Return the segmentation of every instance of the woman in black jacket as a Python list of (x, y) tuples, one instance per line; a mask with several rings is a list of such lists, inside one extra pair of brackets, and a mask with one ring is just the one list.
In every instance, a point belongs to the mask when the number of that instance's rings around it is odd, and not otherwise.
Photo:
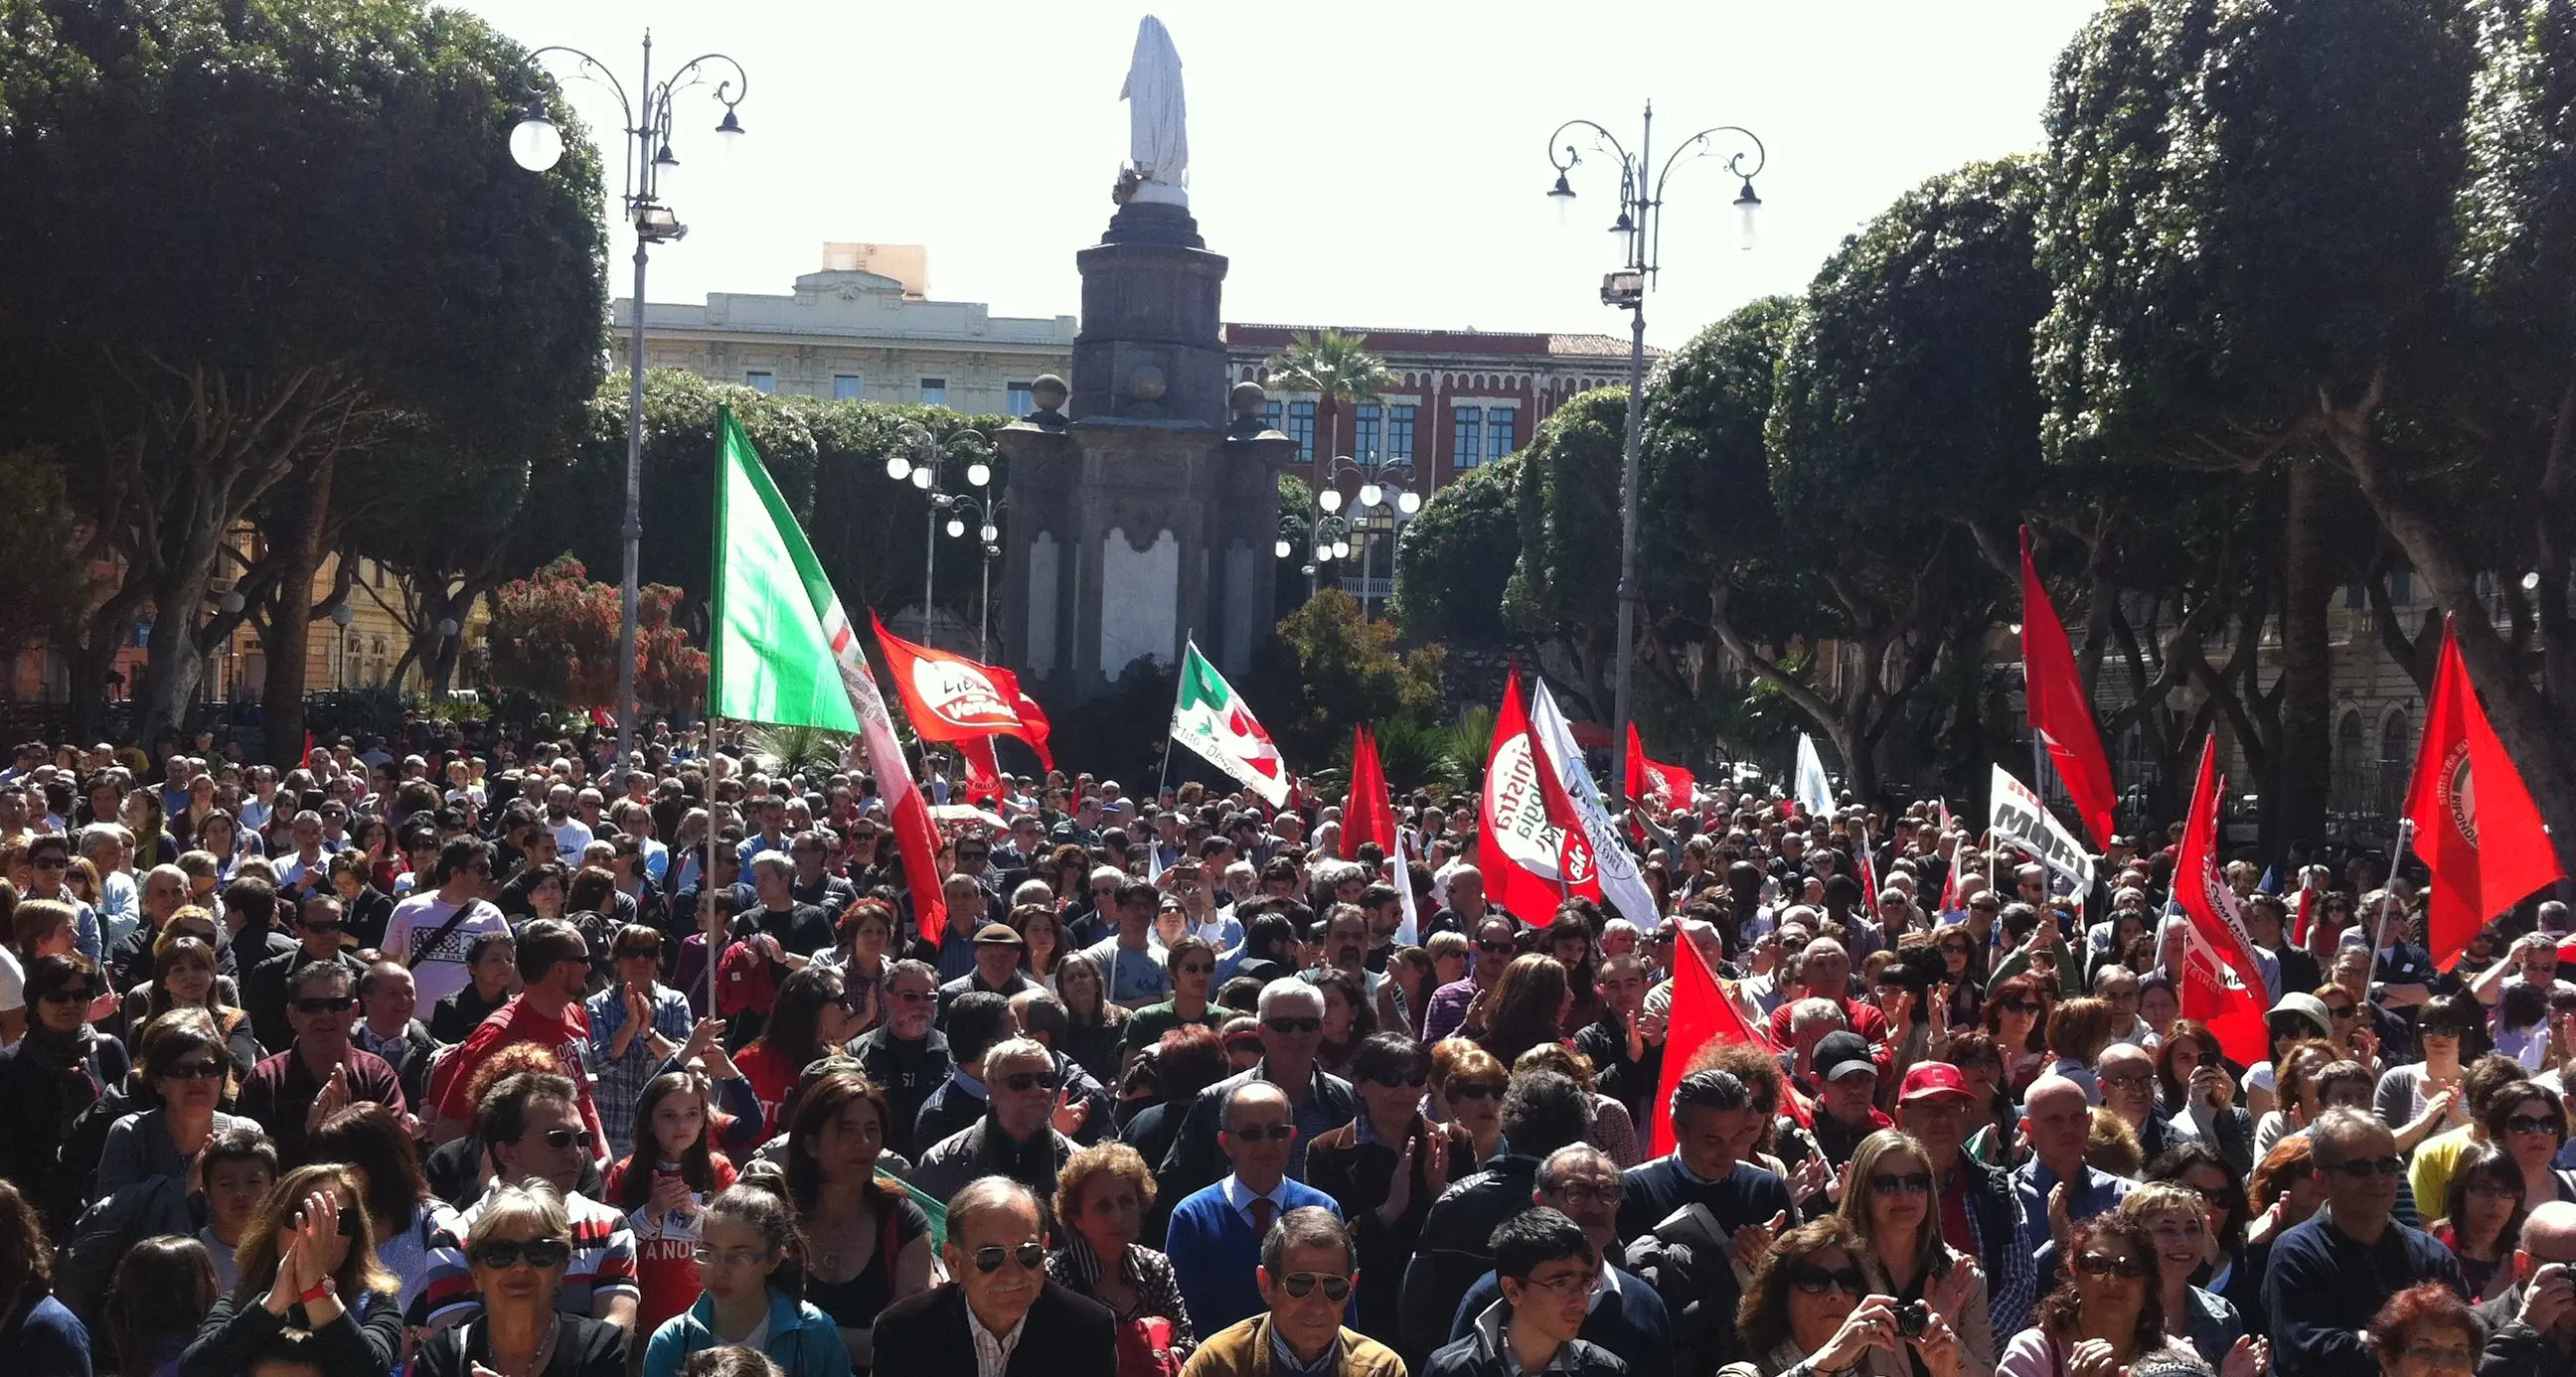
[(38, 956), (25, 971), (24, 997), (31, 1013), (25, 1037), (0, 1053), (0, 1102), (9, 1108), (0, 1118), (0, 1177), (15, 1183), (38, 1212), (50, 1234), (68, 1239), (84, 1201), (91, 1162), (64, 1160), (64, 1140), (77, 1116), (126, 1079), (130, 1064), (123, 1044), (89, 1026), (90, 1005), (107, 989), (94, 964), (76, 952)]
[(297, 1168), (278, 1181), (244, 1229), (235, 1290), (215, 1303), (179, 1364), (179, 1377), (227, 1377), (247, 1370), (250, 1358), (289, 1326), (310, 1334), (310, 1355), (327, 1377), (389, 1377), (398, 1361), (403, 1326), (396, 1279), (377, 1263), (362, 1187), (351, 1169), (335, 1163)]
[[(1354, 1051), (1348, 1070), (1360, 1103), (1360, 1119), (1321, 1135), (1308, 1147), (1306, 1182), (1334, 1199), (1344, 1218), (1355, 1225), (1359, 1280), (1351, 1327), (1393, 1347), (1399, 1342), (1398, 1298), (1405, 1271), (1431, 1207), (1449, 1183), (1475, 1173), (1472, 1144), (1462, 1129), (1430, 1123), (1418, 1110), (1430, 1072), (1431, 1053), (1421, 1041), (1399, 1033), (1378, 1033), (1363, 1040)], [(1369, 1132), (1364, 1142), (1359, 1134), (1363, 1119)]]

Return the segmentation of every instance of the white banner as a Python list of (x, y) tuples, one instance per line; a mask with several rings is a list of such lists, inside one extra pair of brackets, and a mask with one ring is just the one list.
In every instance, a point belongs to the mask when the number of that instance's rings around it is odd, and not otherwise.
[(1802, 812), (1811, 816), (1831, 818), (1834, 809), (1829, 780), (1811, 737), (1800, 733), (1793, 785), (1793, 792)]
[(1662, 919), (1638, 867), (1637, 858), (1602, 805), (1599, 794), (1583, 762), (1583, 753), (1543, 680), (1534, 680), (1534, 693), (1530, 716), (1531, 731), (1540, 737), (1581, 822), (1599, 873), (1605, 900), (1642, 930), (1652, 930)]
[(2090, 889), (2094, 881), (2094, 861), (2074, 836), (2049, 812), (2037, 794), (1998, 765), (1993, 768), (1990, 795), (1990, 826), (1999, 845), (2012, 845), (2031, 854), (2049, 869), (2071, 881), (2079, 894)]

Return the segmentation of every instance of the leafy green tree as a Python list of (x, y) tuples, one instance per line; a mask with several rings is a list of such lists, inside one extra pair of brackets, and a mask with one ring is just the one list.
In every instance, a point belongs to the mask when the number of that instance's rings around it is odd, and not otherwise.
[(1272, 394), (1313, 393), (1326, 426), (1320, 456), (1337, 454), (1338, 405), (1374, 402), (1398, 382), (1381, 357), (1367, 351), (1364, 333), (1327, 329), (1317, 332), (1295, 331), (1289, 345), (1265, 364), (1265, 386)]
[(1467, 471), (1432, 495), (1407, 527), (1397, 550), (1392, 615), (1408, 637), (1418, 641), (1439, 641), (1491, 648), (1510, 644), (1513, 635), (1502, 614), (1505, 588), (1519, 553), (1520, 535), (1517, 489), (1525, 460), (1518, 455)]
[(17, 651), (31, 644), (66, 639), (76, 633), (94, 596), (81, 550), (82, 534), (73, 518), (61, 468), (50, 456), (26, 453), (0, 453), (0, 492), (7, 492), (14, 507), (9, 523), (11, 553), (7, 576), (0, 579), (0, 658), (14, 665)]
[[(1504, 587), (1503, 614), (1506, 625), (1536, 651), (1532, 663), (1574, 699), (1581, 715), (1607, 717), (1609, 672), (1616, 645), (1615, 581), (1604, 574), (1618, 567), (1620, 486), (1626, 418), (1626, 390), (1604, 388), (1569, 399), (1541, 425), (1524, 453), (1515, 489), (1519, 556)], [(1555, 667), (1570, 669), (1570, 680)]]
[[(1253, 703), (1289, 760), (1322, 760), (1346, 750), (1353, 727), (1405, 717), (1421, 719), (1436, 709), (1440, 698), (1440, 669), (1445, 649), (1436, 645), (1399, 652), (1395, 647), (1396, 627), (1390, 620), (1363, 620), (1356, 599), (1341, 589), (1324, 589), (1277, 624), (1282, 648), (1294, 664), (1277, 663), (1261, 676)], [(1287, 704), (1289, 710), (1273, 721), (1274, 704)]]
[[(271, 492), (294, 480), (317, 492), (329, 468), (403, 427), (489, 448), (544, 448), (560, 435), (596, 382), (605, 299), (597, 156), (579, 136), (552, 175), (523, 175), (500, 156), (508, 128), (548, 89), (517, 46), (470, 16), (405, 0), (19, 0), (0, 12), (0, 179), (10, 189), (10, 229), (0, 236), (0, 358), (14, 384), (0, 405), (0, 438), (53, 445), (91, 532), (90, 553), (122, 569), (76, 661), (77, 701), (98, 702), (109, 657), (148, 607), (155, 623), (138, 713), (146, 739), (179, 725), (200, 681), (213, 627), (203, 615), (223, 545)], [(300, 660), (305, 618), (287, 617), (268, 653)]]

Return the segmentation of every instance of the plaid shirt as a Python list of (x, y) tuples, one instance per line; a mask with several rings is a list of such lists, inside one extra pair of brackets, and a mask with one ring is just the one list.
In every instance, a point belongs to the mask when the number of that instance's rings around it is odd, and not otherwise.
[[(593, 1096), (611, 1160), (621, 1160), (631, 1152), (634, 1120), (640, 1093), (667, 1059), (651, 1050), (648, 1039), (640, 1034), (629, 1042), (624, 1056), (611, 1056), (611, 1045), (628, 1018), (622, 983), (589, 997), (586, 1007), (591, 1029), (589, 1068), (594, 1080)], [(677, 1043), (688, 1040), (696, 1017), (682, 992), (657, 984), (653, 988), (652, 1030)]]

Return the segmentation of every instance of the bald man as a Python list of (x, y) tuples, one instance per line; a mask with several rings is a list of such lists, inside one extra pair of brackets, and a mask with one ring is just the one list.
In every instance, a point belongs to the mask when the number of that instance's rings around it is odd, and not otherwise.
[(2576, 1203), (2551, 1200), (2532, 1209), (2523, 1224), (2512, 1262), (2515, 1284), (2500, 1295), (2477, 1308), (2490, 1336), (2478, 1366), (2483, 1370), (2538, 1374), (2576, 1373)]
[(2084, 1087), (2070, 1079), (2049, 1074), (2036, 1080), (2026, 1094), (2021, 1129), (2032, 1149), (2032, 1158), (2010, 1173), (2021, 1210), (2021, 1245), (2041, 1263), (2041, 1276), (2050, 1277), (2055, 1260), (2051, 1216), (2052, 1193), (2065, 1188), (2064, 1212), (2069, 1224), (2111, 1210), (2137, 1184), (2133, 1180), (2101, 1171), (2085, 1163), (2085, 1152), (2091, 1128), (2091, 1106)]

